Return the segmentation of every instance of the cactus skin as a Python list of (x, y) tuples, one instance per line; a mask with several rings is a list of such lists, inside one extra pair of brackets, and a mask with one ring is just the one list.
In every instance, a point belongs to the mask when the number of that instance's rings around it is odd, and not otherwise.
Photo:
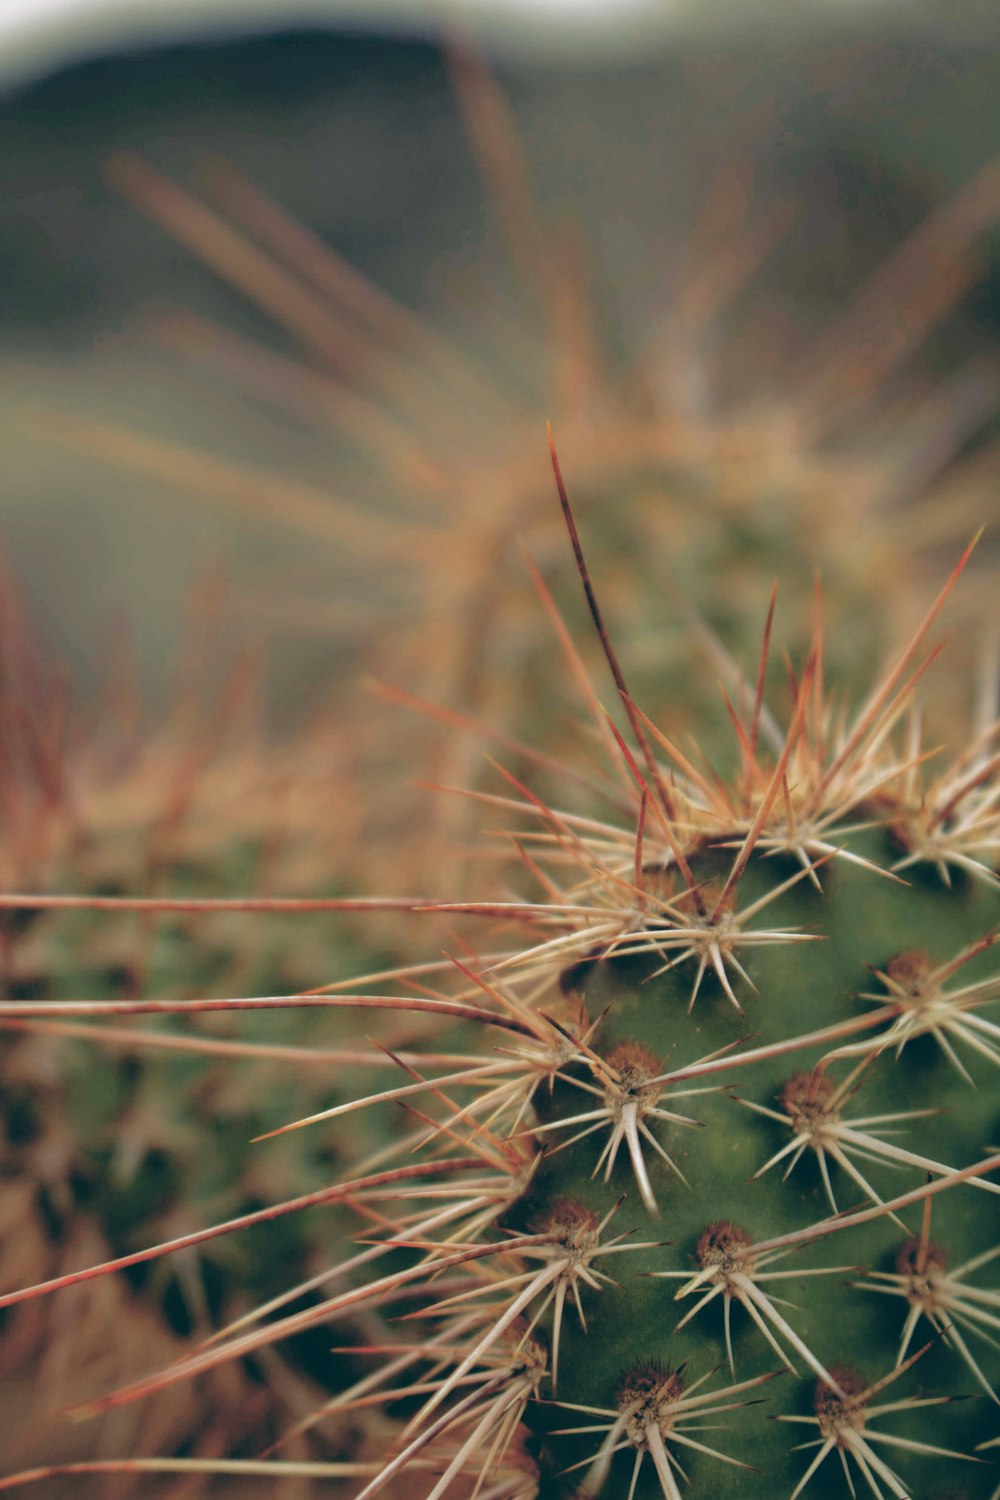
[[(382, 1458), (315, 1465), (315, 1478), (356, 1479), (352, 1493), (481, 1494), (516, 1500), (538, 1495), (708, 1496), (843, 1495), (842, 1450), (859, 1493), (933, 1496), (992, 1487), (971, 1457), (993, 1434), (995, 1358), (968, 1326), (995, 1316), (995, 1126), (991, 1089), (999, 1037), (983, 1011), (999, 996), (996, 725), (982, 734), (943, 772), (924, 767), (914, 700), (928, 634), (965, 558), (900, 658), (853, 715), (826, 700), (819, 629), (781, 729), (764, 706), (770, 615), (756, 685), (738, 701), (735, 770), (716, 777), (703, 759), (678, 750), (634, 708), (595, 603), (597, 628), (620, 689), (634, 749), (584, 690), (610, 759), (605, 815), (556, 810), (511, 776), (523, 853), (543, 900), (452, 904), (451, 911), (523, 924), (527, 936), (498, 957), (456, 960), (453, 983), (403, 976), (394, 1005), (435, 1021), (425, 1067), (406, 1062), (401, 1087), (419, 1119), (380, 1164), (366, 1163), (329, 1195), (352, 1200), (392, 1243), (338, 1254), (354, 1268), (327, 1302), (218, 1345), (90, 1404), (102, 1412), (362, 1307), (388, 1320), (366, 1391), (389, 1410), (415, 1385), (424, 1401)], [(334, 1419), (351, 1409), (358, 1387), (325, 1405)], [(463, 1067), (429, 1049), (454, 1043), (468, 1054)], [(11, 1017), (38, 1015), (38, 1004), (5, 1005)], [(722, 1309), (731, 1295), (731, 1371)], [(783, 1182), (794, 1130), (803, 1149)], [(910, 1289), (923, 1315), (907, 1326)], [(787, 1235), (803, 1243), (771, 1261)]]
[[(712, 1221), (729, 1220), (758, 1242), (814, 1224), (831, 1213), (811, 1148), (784, 1182), (778, 1169), (751, 1181), (772, 1154), (791, 1140), (791, 1130), (743, 1109), (727, 1093), (711, 1093), (682, 1104), (706, 1129), (653, 1128), (691, 1183), (688, 1189), (647, 1146), (643, 1153), (661, 1215), (653, 1225), (643, 1208), (623, 1149), (609, 1184), (591, 1179), (602, 1132), (542, 1162), (532, 1186), (531, 1213), (551, 1194), (574, 1197), (603, 1214), (622, 1191), (630, 1191), (615, 1227), (670, 1240), (670, 1245), (622, 1257), (613, 1274), (622, 1283), (586, 1300), (587, 1335), (571, 1315), (563, 1327), (558, 1399), (610, 1408), (617, 1384), (636, 1361), (658, 1359), (698, 1377), (721, 1366), (711, 1385), (730, 1385), (782, 1366), (739, 1302), (731, 1309), (735, 1376), (728, 1373), (720, 1297), (675, 1331), (696, 1298), (673, 1300), (683, 1279), (657, 1279), (664, 1271), (687, 1276), (699, 1268), (698, 1243)], [(864, 965), (885, 969), (893, 957), (926, 938), (935, 960), (944, 961), (997, 924), (1000, 908), (995, 891), (964, 881), (949, 893), (924, 880), (904, 888), (837, 861), (823, 875), (822, 895), (803, 882), (767, 909), (774, 921), (823, 934), (825, 942), (757, 950), (746, 966), (759, 994), (738, 989), (746, 1015), (737, 1015), (717, 984), (708, 982), (689, 1016), (690, 963), (647, 983), (636, 961), (596, 962), (584, 980), (588, 1016), (605, 1015), (593, 1043), (607, 1057), (621, 1040), (639, 1041), (674, 1069), (752, 1034), (755, 1048), (858, 1016), (857, 992), (874, 988)], [(796, 1305), (779, 1309), (810, 1350), (826, 1366), (853, 1364), (866, 1384), (893, 1369), (907, 1303), (863, 1294), (852, 1283), (871, 1281), (856, 1267), (889, 1270), (906, 1236), (885, 1217), (796, 1251), (774, 1268), (791, 1272), (789, 1281), (760, 1285)], [(891, 1051), (875, 1058), (844, 1106), (844, 1118), (932, 1108), (943, 1114), (910, 1122), (894, 1144), (960, 1167), (977, 1158), (995, 1130), (995, 1105), (986, 1068), (970, 1066), (982, 1087), (971, 1089), (928, 1036), (909, 1045), (898, 1060)], [(730, 1416), (732, 1430), (704, 1440), (762, 1471), (758, 1491), (748, 1473), (678, 1451), (691, 1476), (690, 1495), (790, 1494), (805, 1468), (803, 1456), (790, 1454), (789, 1430), (764, 1415), (805, 1411), (815, 1380), (799, 1354), (777, 1335), (801, 1376), (745, 1395), (767, 1397), (767, 1405)], [(996, 1202), (963, 1186), (932, 1213), (932, 1227), (956, 1267), (996, 1244)], [(735, 1096), (783, 1113), (779, 1099), (791, 1078), (832, 1050), (817, 1046), (788, 1058), (769, 1059), (727, 1075)], [(934, 1409), (932, 1431), (904, 1418), (886, 1429), (966, 1452), (981, 1438), (986, 1401)], [(953, 1349), (934, 1347), (892, 1396), (975, 1392), (978, 1384)], [(900, 1470), (930, 1495), (929, 1476), (966, 1483), (963, 1463), (898, 1456)], [(897, 1171), (853, 1161), (885, 1199), (920, 1185), (920, 1170)], [(752, 900), (774, 887), (775, 861), (755, 860), (740, 885), (741, 899)], [(545, 1123), (580, 1112), (580, 1092), (559, 1084), (545, 1107)], [(580, 1460), (589, 1438), (546, 1442), (549, 1471)], [(835, 1164), (829, 1169), (839, 1208), (854, 1207), (866, 1196)], [(998, 974), (989, 952), (963, 971), (968, 982)], [(868, 835), (869, 856), (890, 863), (895, 853), (884, 835)], [(853, 1067), (847, 1059), (831, 1061), (822, 1076), (839, 1083)], [(839, 1466), (812, 1491), (839, 1495)], [(605, 1493), (619, 1494), (630, 1470), (623, 1460)], [(639, 1494), (658, 1494), (649, 1464)], [(991, 1368), (991, 1350), (971, 1340), (984, 1368)], [(841, 1269), (830, 1277), (795, 1277), (830, 1265)], [(911, 1347), (917, 1349), (934, 1330), (924, 1320)], [(553, 1424), (548, 1409), (539, 1408), (539, 1427)], [(969, 1284), (991, 1285), (989, 1267)], [(570, 1128), (547, 1134), (549, 1142), (574, 1134)], [(557, 1409), (555, 1426), (569, 1425)]]

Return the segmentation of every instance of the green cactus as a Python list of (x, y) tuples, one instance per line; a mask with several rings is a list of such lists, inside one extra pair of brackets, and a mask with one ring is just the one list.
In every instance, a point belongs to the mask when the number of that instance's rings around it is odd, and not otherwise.
[[(36, 646), (12, 586), (4, 594), (5, 654), (0, 702), (0, 783), (6, 820), (0, 874), (5, 890), (38, 893), (38, 906), (0, 911), (3, 997), (37, 1005), (35, 1019), (4, 1018), (0, 1062), (2, 1134), (0, 1295), (90, 1261), (117, 1257), (221, 1214), (229, 1218), (268, 1202), (290, 1178), (302, 1188), (325, 1181), (331, 1157), (346, 1157), (354, 1144), (344, 1138), (288, 1137), (266, 1157), (246, 1152), (247, 1140), (280, 1126), (294, 1110), (328, 1101), (330, 1071), (364, 1068), (370, 1048), (359, 1044), (347, 1013), (318, 1039), (315, 1011), (262, 1019), (252, 1032), (208, 1024), (183, 1037), (115, 1025), (98, 1040), (80, 1017), (58, 1015), (58, 1002), (122, 1002), (143, 995), (247, 995), (292, 992), (322, 979), (333, 984), (364, 961), (374, 967), (392, 961), (391, 951), (342, 925), (336, 950), (326, 938), (327, 913), (341, 905), (331, 881), (331, 839), (344, 861), (356, 835), (347, 816), (333, 830), (323, 816), (331, 802), (349, 802), (342, 748), (326, 716), (299, 733), (293, 750), (267, 745), (248, 721), (244, 672), (236, 674), (216, 705), (199, 702), (188, 679), (183, 701), (151, 727), (121, 688), (87, 707), (67, 702), (63, 677)], [(306, 1275), (320, 1248), (305, 1217), (282, 1234), (281, 1272), (250, 1242), (207, 1247), (179, 1261), (80, 1289), (71, 1319), (25, 1306), (3, 1316), (0, 1401), (11, 1415), (0, 1436), (2, 1468), (57, 1451), (82, 1457), (115, 1447), (232, 1445), (280, 1426), (288, 1401), (247, 1368), (222, 1373), (204, 1404), (193, 1391), (181, 1393), (150, 1421), (65, 1429), (64, 1403), (136, 1376), (149, 1363), (177, 1359), (187, 1339), (283, 1288), (290, 1272)], [(379, 1031), (387, 1043), (406, 1048), (406, 1017)], [(306, 900), (268, 902), (271, 882), (298, 890)], [(46, 894), (67, 889), (80, 899), (67, 910)]]
[[(770, 710), (772, 599), (755, 672), (729, 705), (735, 737), (725, 760), (678, 744), (634, 704), (596, 602), (557, 465), (556, 474), (588, 601), (622, 703), (622, 729), (604, 712), (575, 648), (565, 639), (567, 667), (582, 689), (603, 768), (581, 738), (581, 761), (558, 772), (559, 806), (511, 773), (489, 802), (514, 814), (505, 842), (536, 896), (434, 904), (484, 930), (480, 950), (424, 963), (345, 1003), (426, 1023), (423, 1057), (399, 1056), (400, 1086), (334, 1103), (298, 1123), (314, 1129), (390, 1110), (377, 1153), (366, 1129), (358, 1165), (308, 1201), (352, 1206), (362, 1243), (338, 1251), (307, 1304), (235, 1325), (172, 1366), (97, 1398), (87, 1410), (100, 1413), (255, 1357), (282, 1339), (362, 1314), (370, 1319), (370, 1368), (342, 1390), (343, 1366), (329, 1357), (329, 1398), (296, 1428), (321, 1443), (313, 1460), (128, 1459), (98, 1467), (324, 1479), (357, 1495), (447, 1496), (796, 1496), (989, 1494), (999, 1314), (994, 1082), (1000, 1031), (986, 1011), (1000, 996), (994, 941), (1000, 932), (998, 724), (984, 724), (943, 768), (923, 741), (916, 691), (935, 654), (927, 641), (968, 551), (906, 646), (857, 709), (836, 701), (825, 681), (822, 625), (800, 670), (789, 669), (784, 723)], [(373, 1408), (396, 1423), (394, 1434), (332, 1459), (321, 1448), (325, 1425)], [(42, 1004), (5, 1004), (7, 1018), (35, 1019)], [(299, 1197), (254, 1217), (279, 1218), (305, 1205)], [(499, 947), (495, 924), (514, 925), (519, 940)], [(133, 1000), (98, 1012), (142, 1012), (150, 1003)], [(412, 1112), (407, 1129), (392, 1131), (397, 1108)], [(193, 1237), (202, 1244), (238, 1226), (221, 1226)], [(169, 1003), (179, 1015), (202, 1002)]]

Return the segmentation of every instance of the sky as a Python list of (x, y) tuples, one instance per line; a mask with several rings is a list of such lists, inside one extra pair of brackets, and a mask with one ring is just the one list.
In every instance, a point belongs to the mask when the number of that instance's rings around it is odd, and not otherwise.
[(985, 24), (989, 37), (995, 37), (1000, 9), (996, 0), (962, 0), (962, 5), (943, 7), (939, 0), (165, 0), (0, 0), (0, 80), (18, 82), (50, 72), (61, 66), (133, 44), (175, 44), (207, 34), (217, 36), (318, 24), (332, 26), (352, 24), (369, 31), (383, 28), (420, 35), (464, 25), (492, 47), (512, 52), (547, 51), (550, 56), (568, 56), (590, 49), (622, 56), (647, 48), (652, 40), (680, 39), (685, 33), (752, 31), (760, 22), (769, 29), (860, 22), (868, 27), (893, 18), (907, 26), (930, 22), (954, 30)]
[(172, 0), (165, 6), (162, 0), (0, 0), (0, 72), (8, 76), (37, 74), (92, 53), (132, 42), (178, 41), (204, 30), (226, 31), (272, 24), (280, 20), (285, 26), (320, 22), (379, 22), (418, 31), (447, 21), (466, 20), (508, 40), (566, 38), (569, 26), (574, 41), (606, 37), (612, 26), (619, 35), (629, 21), (693, 13), (699, 0)]

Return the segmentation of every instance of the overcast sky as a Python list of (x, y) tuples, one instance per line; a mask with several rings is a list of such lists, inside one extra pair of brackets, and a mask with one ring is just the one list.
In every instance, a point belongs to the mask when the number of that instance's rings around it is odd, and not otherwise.
[(592, 46), (627, 53), (649, 45), (651, 38), (720, 27), (730, 37), (735, 27), (752, 28), (758, 21), (787, 28), (862, 20), (865, 24), (892, 16), (908, 25), (919, 16), (950, 28), (968, 29), (974, 17), (993, 17), (988, 29), (994, 33), (1000, 10), (997, 0), (955, 0), (946, 8), (939, 0), (0, 0), (0, 74), (10, 79), (46, 72), (61, 64), (137, 42), (177, 42), (206, 33), (224, 34), (309, 24), (337, 25), (350, 21), (370, 31), (379, 24), (421, 33), (466, 20), (478, 33), (513, 50), (549, 46), (557, 55)]
[(630, 22), (666, 21), (703, 11), (712, 0), (168, 0), (44, 0), (0, 0), (0, 70), (8, 76), (36, 73), (92, 53), (136, 41), (177, 40), (206, 31), (226, 32), (275, 24), (334, 23), (352, 20), (369, 28), (380, 21), (417, 32), (466, 15), (470, 21), (509, 42), (551, 41), (580, 43), (587, 39), (626, 42)]

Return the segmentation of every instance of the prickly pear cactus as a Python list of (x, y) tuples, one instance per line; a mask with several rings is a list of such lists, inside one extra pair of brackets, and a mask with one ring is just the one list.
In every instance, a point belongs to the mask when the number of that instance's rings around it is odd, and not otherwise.
[[(334, 1003), (421, 1019), (427, 1028), (417, 1052), (394, 1054), (399, 1084), (337, 1102), (295, 1123), (316, 1131), (384, 1109), (406, 1122), (388, 1144), (312, 1195), (271, 1205), (272, 1220), (305, 1207), (346, 1203), (357, 1216), (357, 1243), (339, 1246), (292, 1311), (287, 1300), (225, 1329), (177, 1363), (89, 1402), (89, 1414), (105, 1412), (263, 1353), (282, 1340), (365, 1314), (371, 1329), (346, 1389), (331, 1355), (328, 1398), (294, 1429), (317, 1440), (346, 1414), (380, 1410), (396, 1424), (377, 1455), (369, 1447), (311, 1459), (127, 1459), (105, 1467), (313, 1479), (357, 1496), (587, 1497), (969, 1496), (991, 1491), (999, 1314), (994, 1091), (1000, 1032), (989, 1013), (1000, 992), (994, 941), (1000, 931), (998, 725), (983, 723), (951, 757), (924, 743), (917, 692), (935, 654), (929, 639), (964, 557), (918, 629), (858, 705), (840, 703), (827, 685), (821, 623), (805, 659), (779, 677), (771, 659), (773, 601), (756, 664), (728, 703), (734, 736), (720, 752), (679, 742), (635, 705), (600, 612), (557, 465), (556, 476), (588, 603), (620, 698), (621, 715), (609, 717), (575, 647), (563, 636), (566, 664), (591, 714), (576, 763), (561, 766), (520, 746), (537, 788), (510, 770), (487, 806), (513, 819), (503, 838), (529, 890), (480, 901), (426, 903), (482, 930), (478, 949), (458, 932), (449, 952)], [(29, 1003), (3, 1007), (10, 1017), (38, 1015)], [(242, 1225), (204, 1229), (205, 1241)]]

